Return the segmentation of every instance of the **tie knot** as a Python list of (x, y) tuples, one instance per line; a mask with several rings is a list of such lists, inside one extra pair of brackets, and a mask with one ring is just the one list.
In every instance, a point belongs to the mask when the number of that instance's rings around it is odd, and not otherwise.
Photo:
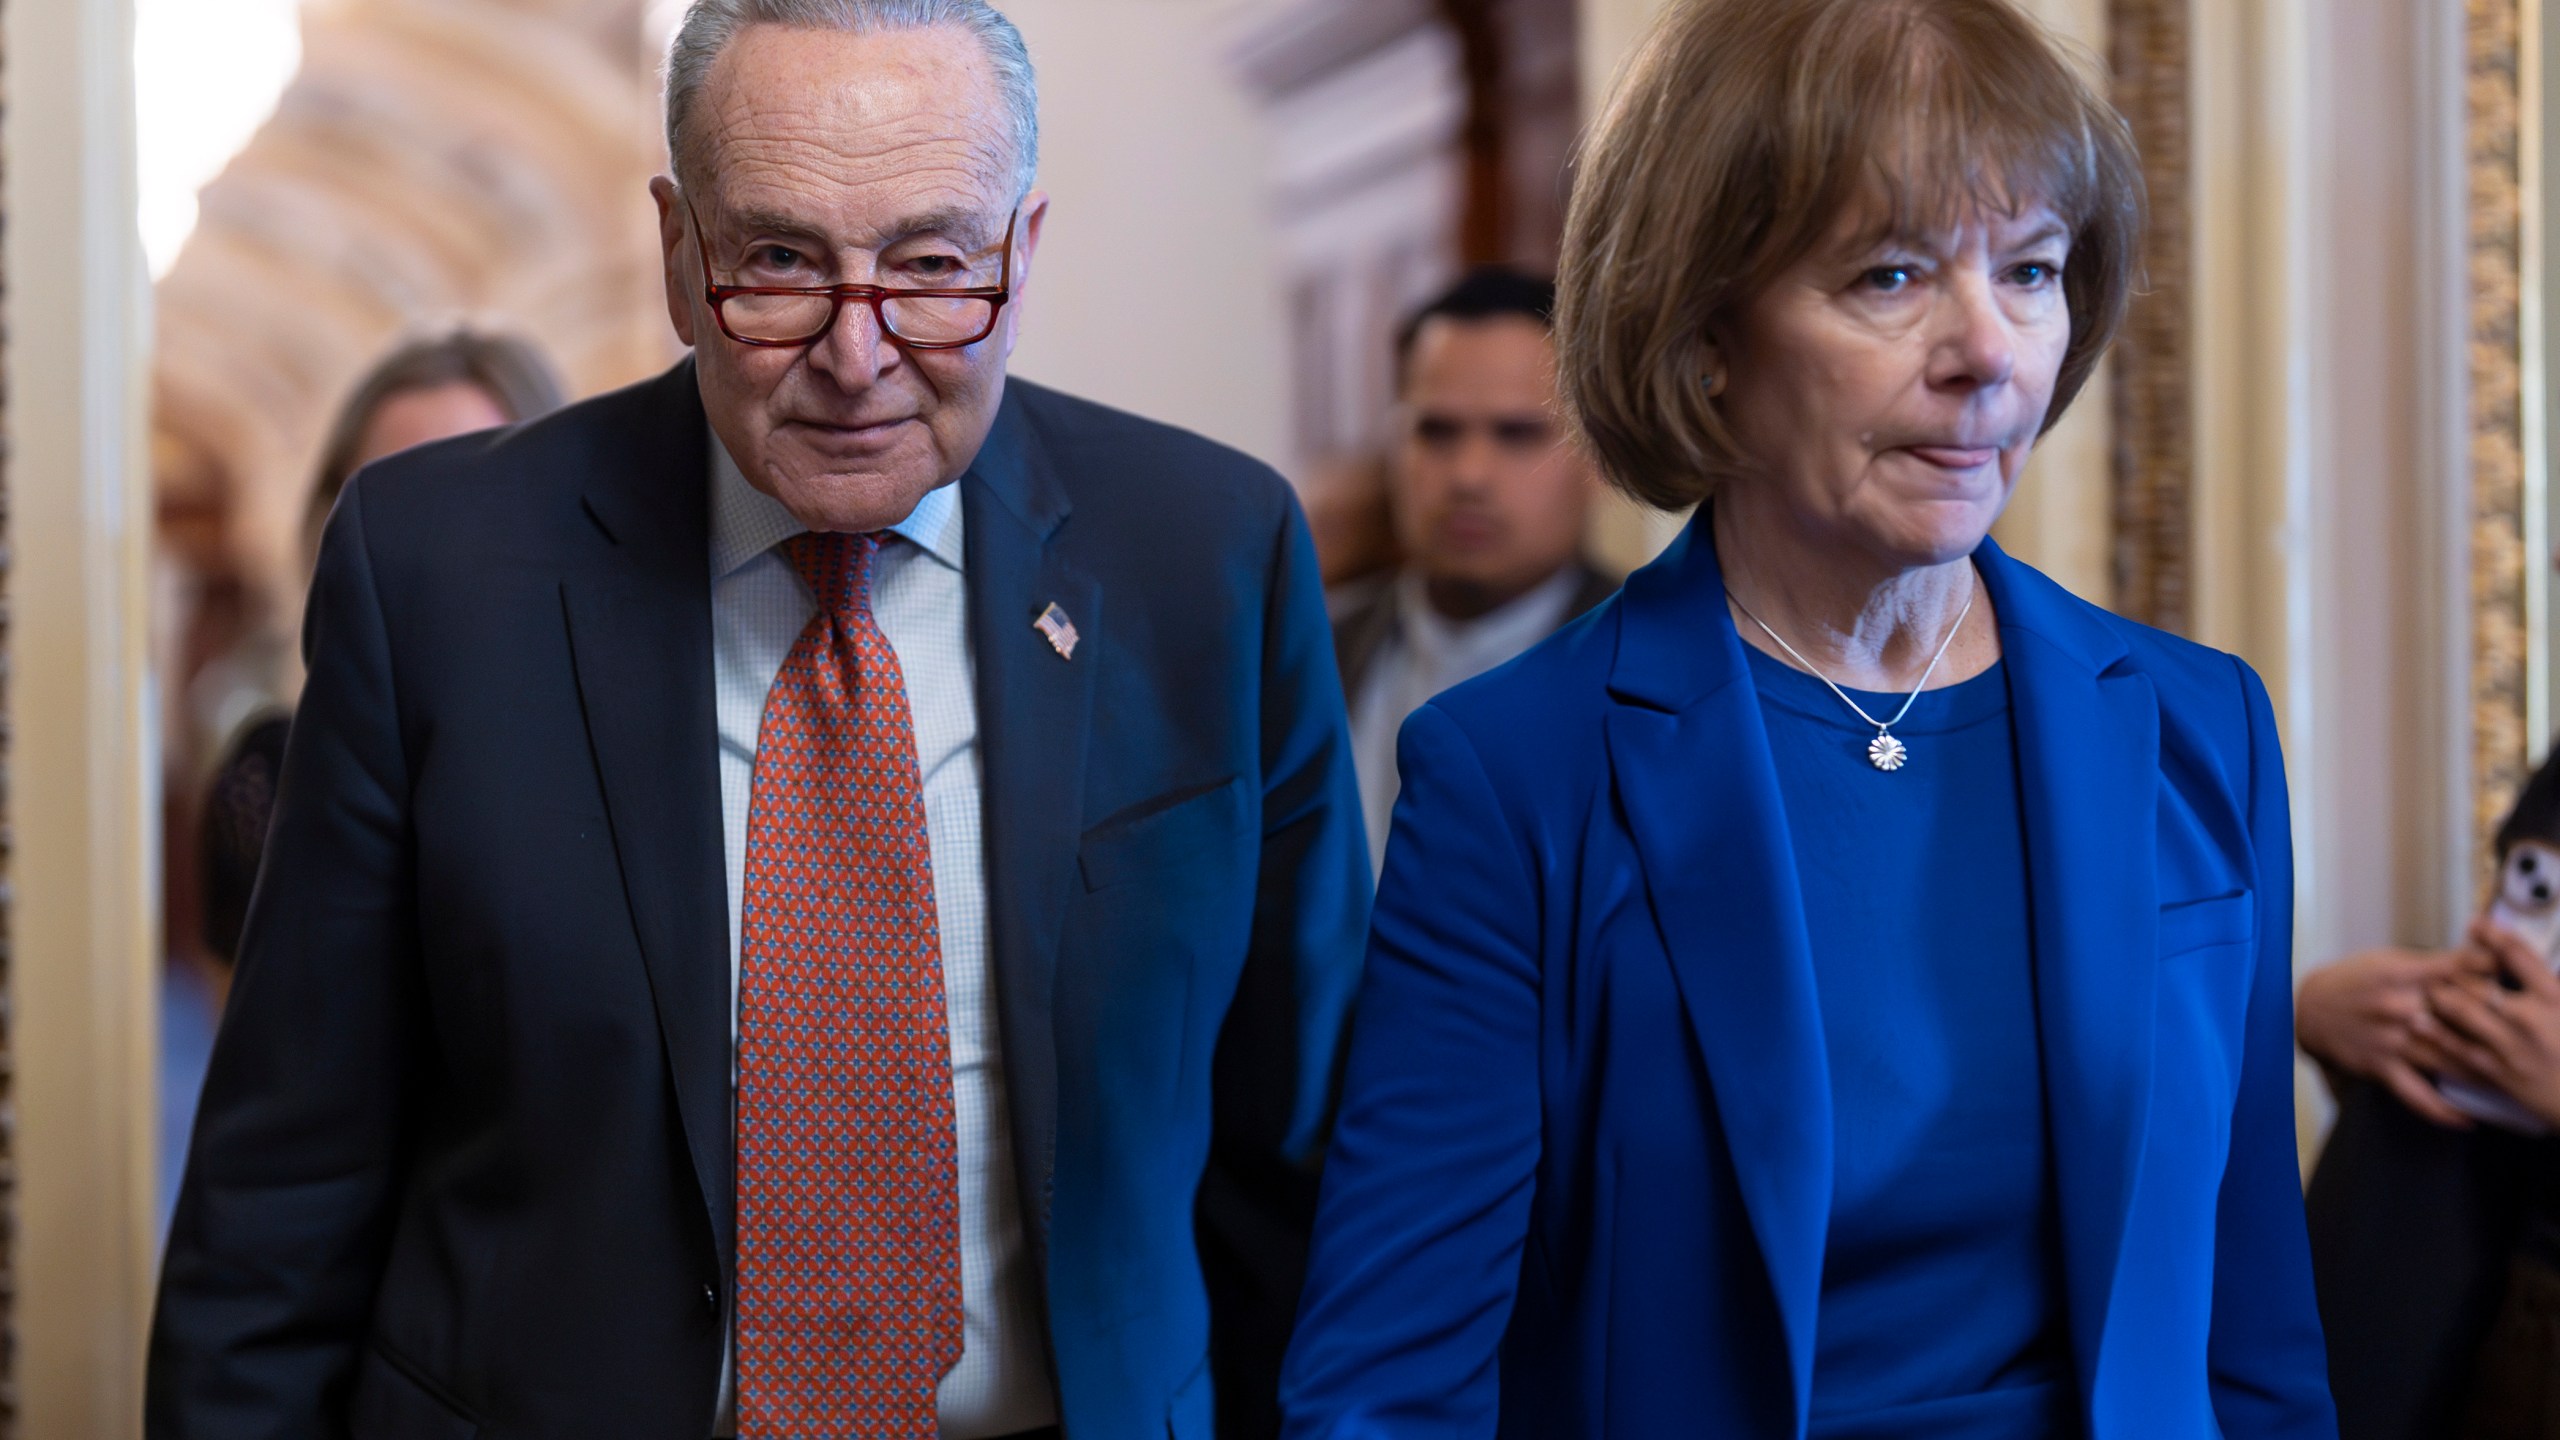
[(878, 533), (808, 532), (782, 542), (784, 553), (825, 612), (848, 621), (868, 612), (873, 565), (879, 546)]

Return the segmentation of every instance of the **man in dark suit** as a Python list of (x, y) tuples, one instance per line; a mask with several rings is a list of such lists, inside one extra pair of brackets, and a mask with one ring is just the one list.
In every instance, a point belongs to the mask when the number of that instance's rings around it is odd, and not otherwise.
[(1404, 719), (1430, 696), (1505, 662), (1614, 593), (1617, 583), (1583, 562), (1588, 515), (1599, 490), (1595, 472), (1566, 434), (1555, 395), (1554, 283), (1502, 268), (1474, 270), (1405, 321), (1397, 337), (1398, 436), (1389, 497), (1403, 567), (1387, 577), (1344, 588), (1336, 597), (1336, 645), (1343, 686), (1350, 699), (1355, 750), (1373, 860), (1381, 860), (1398, 788), (1394, 746)]
[(152, 1345), (148, 1427), (154, 1437), (770, 1437), (1205, 1436), (1267, 1428), (1368, 889), (1347, 738), (1310, 543), (1287, 488), (1265, 468), (1203, 440), (1016, 381), (1003, 368), (1043, 221), (1030, 68), (1013, 28), (976, 0), (696, 0), (669, 64), (671, 179), (656, 181), (671, 316), (695, 355), (665, 376), (524, 426), (415, 450), (360, 474), (330, 521), (309, 615), (310, 678), (285, 760), (276, 822), (168, 1251)]

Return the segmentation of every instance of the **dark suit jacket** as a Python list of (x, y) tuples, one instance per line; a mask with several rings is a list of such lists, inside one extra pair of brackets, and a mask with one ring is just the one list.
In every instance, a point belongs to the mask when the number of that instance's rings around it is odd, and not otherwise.
[[(730, 986), (715, 730), (705, 422), (691, 366), (522, 427), (410, 451), (358, 476), (328, 526), (305, 638), (311, 673), (284, 764), (278, 812), (167, 1253), (151, 1351), (147, 1428), (154, 1437), (574, 1437), (703, 1440), (712, 1421), (733, 1248)], [(1266, 468), (1203, 440), (1016, 381), (962, 492), (981, 736), (992, 957), (1027, 1241), (1044, 1288), (1059, 1406), (1074, 1436), (1210, 1435), (1214, 1373), (1244, 1416), (1267, 1410), (1370, 884), (1342, 711), (1311, 546), (1289, 490)], [(1083, 635), (1063, 660), (1031, 623), (1054, 601)]]
[(2361, 1080), (2345, 1089), (2305, 1200), (2315, 1269), (2343, 1440), (2441, 1440), (2462, 1434), (2481, 1386), (2484, 1345), (2509, 1291), (2510, 1268), (2521, 1252), (2545, 1258), (2555, 1250), (2552, 1198), (2560, 1183), (2560, 1143), (2486, 1126), (2460, 1132), (2442, 1129), (2408, 1110), (2381, 1085)]
[[(1833, 1110), (1800, 884), (1759, 702), (1703, 520), (1611, 601), (1519, 660), (1422, 706), (1401, 733), (1402, 784), (1304, 1302), (1282, 1393), (1293, 1440), (1706, 1436), (1774, 1440), (1806, 1434), (1833, 1173)], [(1997, 612), (2014, 712), (2068, 1340), (2092, 1440), (2336, 1440), (2309, 1269), (2293, 1137), (2288, 809), (2272, 713), (2258, 680), (2233, 658), (2107, 615), (1986, 544), (1978, 559)]]
[[(1336, 659), (1346, 697), (1356, 697), (1373, 661), (1394, 629), (1396, 614), (1395, 587), (1392, 581), (1376, 585), (1334, 621)], [(1580, 579), (1563, 617), (1565, 622), (1578, 618), (1617, 592), (1618, 582), (1578, 564), (1574, 567)]]

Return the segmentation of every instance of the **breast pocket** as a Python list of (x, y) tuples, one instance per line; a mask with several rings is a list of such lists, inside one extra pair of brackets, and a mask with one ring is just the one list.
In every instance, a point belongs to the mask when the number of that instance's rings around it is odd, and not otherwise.
[(2257, 909), (2253, 892), (2244, 889), (2217, 896), (2169, 903), (2160, 907), (2156, 953), (2163, 959), (2218, 946), (2252, 943), (2257, 939)]
[(1080, 868), (1087, 891), (1098, 891), (1144, 878), (1202, 854), (1217, 854), (1229, 848), (1245, 822), (1245, 797), (1241, 779), (1232, 777), (1209, 785), (1182, 788), (1126, 809), (1086, 832), (1080, 847)]
[(2245, 1063), (2246, 1020), (2257, 963), (2258, 909), (2255, 894), (2246, 889), (2160, 906), (2156, 947), (2158, 994), (2152, 1103), (2155, 1133), (2180, 1133), (2217, 1150), (2225, 1142)]

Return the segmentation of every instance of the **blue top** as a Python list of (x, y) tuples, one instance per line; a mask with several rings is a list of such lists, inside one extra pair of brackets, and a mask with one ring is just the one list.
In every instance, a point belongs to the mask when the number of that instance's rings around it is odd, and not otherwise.
[[(1906, 768), (1885, 774), (1865, 754), (1873, 734), (1820, 681), (1752, 648), (1750, 657), (1797, 864), (1834, 1105), (1834, 1182), (1816, 1331), (1811, 1434), (1824, 1440), (1927, 1436), (1955, 1440), (2041, 1440), (2078, 1430), (2064, 1326), (2030, 933), (2026, 851), (2007, 680), (2002, 668), (1920, 696), (1893, 732), (1911, 751)], [(1903, 696), (1849, 692), (1871, 715), (1892, 716)]]

